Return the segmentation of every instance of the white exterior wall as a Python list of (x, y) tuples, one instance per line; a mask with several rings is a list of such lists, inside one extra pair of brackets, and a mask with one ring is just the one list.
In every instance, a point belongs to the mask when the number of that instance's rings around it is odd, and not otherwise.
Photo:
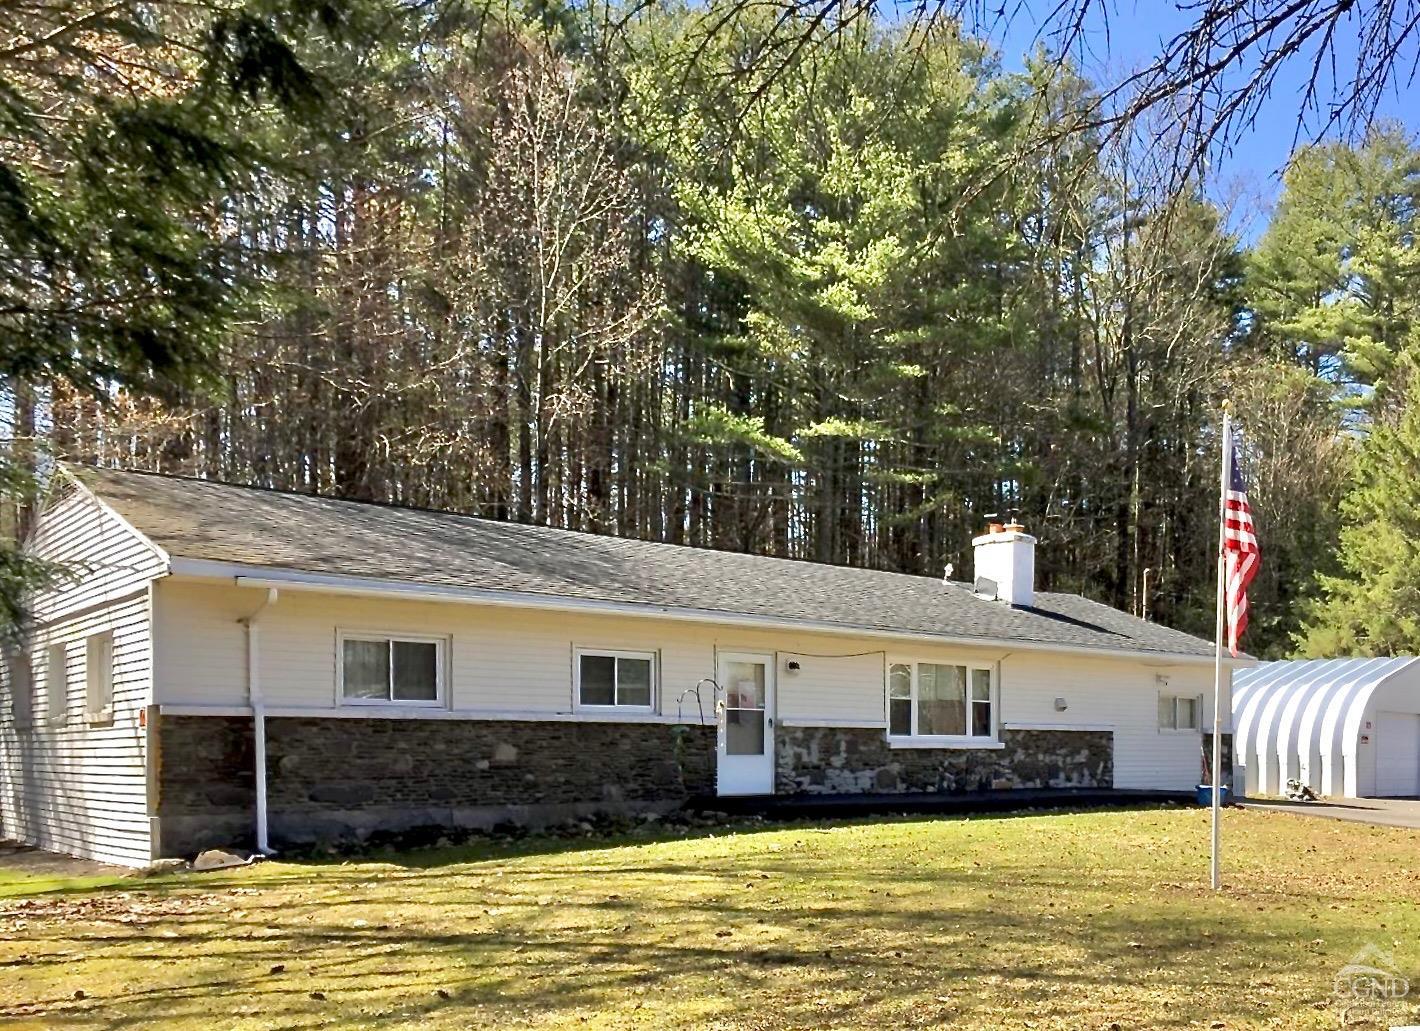
[[(1202, 733), (1211, 733), (1213, 673), (1207, 666), (1157, 666), (1138, 661), (1018, 652), (1002, 664), (1003, 713), (1007, 727), (1054, 726), (1114, 730), (1114, 786), (1118, 788), (1188, 790), (1200, 782)], [(1161, 730), (1158, 725), (1158, 699), (1160, 694), (1203, 697), (1200, 732)], [(1063, 713), (1055, 710), (1055, 698), (1064, 698), (1068, 707)], [(1224, 693), (1224, 712), (1230, 705)]]
[[(500, 606), (374, 598), (286, 589), (260, 616), (260, 679), (268, 714), (572, 719), (572, 661), (576, 647), (656, 652), (660, 656), (657, 716), (604, 718), (694, 722), (698, 713), (693, 695), (678, 709), (678, 697), (703, 678), (714, 676), (716, 651), (760, 652), (778, 655), (778, 722), (789, 725), (885, 727), (884, 663), (902, 660), (1000, 664), (1001, 722), (1008, 728), (1114, 729), (1116, 787), (1188, 789), (1199, 780), (1199, 734), (1161, 731), (1157, 727), (1158, 693), (1201, 694), (1211, 701), (1212, 667), (1015, 650), (1008, 646), (971, 648), (792, 630), (766, 630), (634, 616), (550, 612)], [(239, 621), (257, 610), (266, 598), (265, 589), (172, 578), (156, 584), (156, 700), (168, 711), (244, 711), (246, 704), (246, 638)], [(447, 705), (439, 710), (337, 705), (336, 640), (340, 629), (444, 636), (449, 642)], [(709, 689), (702, 692), (707, 723), (715, 718)], [(784, 667), (793, 658), (802, 670), (791, 675)], [(1067, 699), (1066, 712), (1055, 710), (1056, 697)]]
[[(151, 696), (150, 583), (165, 567), (164, 557), (83, 492), (72, 491), (42, 515), (30, 547), (40, 557), (67, 564), (79, 573), (73, 583), (62, 583), (35, 599), (35, 624), (29, 647), (32, 670), (31, 726), (17, 726), (10, 672), (0, 678), (0, 836), (58, 851), (126, 865), (143, 865), (152, 859), (149, 825), (146, 731), (139, 719)], [(86, 637), (107, 631), (113, 634), (112, 720), (90, 723), (86, 713)], [(62, 714), (49, 709), (49, 645), (67, 644), (66, 706)]]
[(1379, 726), (1387, 719), (1399, 715), (1420, 715), (1420, 664), (1411, 664), (1380, 683), (1369, 699), (1362, 713), (1353, 738), (1355, 742), (1355, 757), (1354, 766), (1357, 798), (1377, 795), (1380, 787), (1377, 776), (1378, 763), (1395, 762), (1399, 757), (1394, 754), (1383, 756), (1379, 750), (1384, 737)]

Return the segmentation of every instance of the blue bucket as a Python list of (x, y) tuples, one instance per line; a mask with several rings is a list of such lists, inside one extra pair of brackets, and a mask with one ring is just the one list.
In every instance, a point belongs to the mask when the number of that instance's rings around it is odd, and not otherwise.
[[(1212, 790), (1211, 785), (1199, 784), (1196, 788), (1196, 796), (1197, 804), (1202, 807), (1212, 807)], [(1219, 804), (1226, 806), (1230, 804), (1231, 796), (1231, 788), (1227, 785), (1222, 785)]]

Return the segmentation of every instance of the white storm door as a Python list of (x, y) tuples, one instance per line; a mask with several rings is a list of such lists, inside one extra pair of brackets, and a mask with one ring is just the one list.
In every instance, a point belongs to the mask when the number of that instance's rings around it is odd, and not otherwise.
[(717, 789), (719, 795), (743, 795), (772, 794), (774, 789), (774, 756), (773, 727), (775, 662), (773, 655), (740, 653), (719, 653), (717, 665), (717, 682), (721, 690), (722, 704), (717, 737)]
[(1376, 740), (1374, 747), (1376, 766), (1376, 795), (1380, 797), (1415, 796), (1420, 793), (1420, 716), (1413, 714), (1383, 712), (1378, 714)]

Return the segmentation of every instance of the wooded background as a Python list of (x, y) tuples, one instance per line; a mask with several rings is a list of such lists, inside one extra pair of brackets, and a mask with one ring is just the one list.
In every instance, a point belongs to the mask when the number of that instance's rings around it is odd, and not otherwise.
[(1298, 152), (1269, 221), (1246, 247), (1226, 227), (1247, 221), (1159, 165), (1160, 125), (1065, 132), (1096, 100), (1096, 85), (1043, 56), (1017, 74), (949, 22), (905, 26), (874, 15), (778, 50), (775, 16), (748, 7), (711, 35), (701, 13), (629, 8), (616, 30), (548, 4), (506, 9), (418, 3), (377, 10), (376, 46), (313, 33), (299, 53), (332, 99), (318, 121), (252, 118), (241, 126), (272, 160), (203, 209), (198, 225), (223, 276), (256, 285), (218, 333), (213, 376), (160, 397), (115, 386), (95, 392), (39, 375), (11, 382), (12, 427), (59, 457), (762, 554), (970, 578), (970, 541), (989, 513), (1015, 509), (1036, 535), (1039, 587), (1084, 594), (1133, 611), (1157, 620), (1212, 634), (1219, 407), (1228, 398), (1243, 429), (1264, 564), (1253, 594), (1252, 651), (1289, 653), (1318, 620), (1360, 439), (1405, 413), (1420, 280), (1413, 233), (1420, 172), (1415, 145), (1398, 127)]

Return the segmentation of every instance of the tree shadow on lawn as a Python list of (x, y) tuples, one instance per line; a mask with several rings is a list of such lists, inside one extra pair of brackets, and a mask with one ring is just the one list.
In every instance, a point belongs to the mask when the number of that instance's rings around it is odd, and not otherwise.
[(879, 827), (887, 825), (928, 823), (979, 824), (983, 822), (1012, 822), (1048, 817), (1119, 813), (1176, 812), (1180, 807), (1164, 803), (1036, 809), (1015, 812), (923, 814), (919, 813), (887, 813), (875, 816), (834, 817), (820, 816), (789, 819), (744, 819), (709, 825), (699, 824), (680, 826), (650, 825), (637, 832), (569, 836), (531, 833), (523, 837), (495, 838), (478, 837), (458, 845), (400, 851), (379, 849), (332, 856), (304, 857), (289, 861), (300, 865), (321, 868), (365, 861), (415, 869), (553, 855), (781, 832), (826, 833), (846, 829)]
[[(201, 873), (184, 873), (40, 893), (32, 897), (103, 895), (117, 887), (127, 894), (159, 896), (236, 892), (265, 892), (288, 888), (349, 886), (352, 892), (393, 879), (417, 891), (427, 881), (445, 893), (465, 878), (476, 881), (506, 862), (571, 855), (595, 856), (618, 850), (682, 843), (711, 842), (785, 832), (812, 835), (888, 825), (1014, 823), (1038, 817), (1107, 813), (1156, 813), (1177, 811), (1176, 805), (1150, 805), (1105, 809), (1095, 807), (1034, 812), (959, 815), (936, 818), (907, 814), (839, 820), (807, 819), (779, 822), (755, 821), (683, 828), (659, 828), (649, 833), (576, 836), (530, 835), (522, 838), (481, 839), (450, 847), (280, 860), (278, 868), (262, 865)], [(574, 865), (540, 866), (535, 873), (540, 883), (556, 877), (585, 876), (613, 879), (625, 876), (713, 877), (733, 886), (749, 872), (766, 872), (788, 878), (803, 875), (802, 856), (794, 851), (761, 853), (735, 860), (741, 865), (693, 865), (692, 861), (653, 864), (631, 860), (612, 866), (597, 862)], [(962, 879), (948, 867), (873, 869), (873, 883), (883, 887), (911, 884), (919, 888)], [(1052, 876), (1025, 863), (1011, 870), (1017, 886), (1028, 884), (1067, 895), (1081, 887), (1078, 877)], [(368, 901), (358, 893), (344, 899), (321, 898), (327, 908), (362, 906)], [(844, 891), (858, 890), (866, 872), (845, 869), (841, 886)], [(1355, 895), (1310, 893), (1316, 903), (1350, 903)], [(988, 890), (993, 867), (983, 867), (972, 875), (974, 888)], [(1088, 870), (1096, 880), (1112, 876), (1107, 866), (1097, 865)], [(1274, 893), (1249, 886), (1248, 893), (1261, 902)], [(1116, 878), (1121, 894), (1134, 886), (1128, 878)], [(1291, 896), (1277, 892), (1277, 902), (1290, 901)], [(825, 880), (823, 870), (814, 870), (814, 879)], [(1128, 865), (1121, 852), (1115, 863)]]
[[(1176, 1006), (1149, 1015), (1149, 1027), (1182, 1027), (1205, 1017), (1230, 1020), (1256, 1016), (1260, 1002), (1229, 976), (1231, 960), (1246, 956), (1249, 969), (1295, 970), (1297, 941), (1261, 921), (1222, 920), (1189, 893), (1150, 907), (1044, 913), (1038, 903), (1082, 889), (1077, 878), (1012, 870), (1009, 884), (965, 869), (899, 870), (891, 883), (945, 901), (976, 903), (947, 910), (878, 905), (862, 883), (886, 877), (881, 869), (847, 870), (827, 883), (854, 898), (782, 899), (777, 894), (808, 856), (761, 857), (772, 879), (761, 891), (733, 891), (743, 872), (726, 873), (691, 898), (620, 897), (554, 899), (553, 905), (600, 925), (538, 927), (550, 909), (530, 896), (544, 885), (448, 885), (447, 863), (411, 865), (380, 889), (395, 897), (308, 900), (325, 920), (282, 928), (281, 919), (298, 919), (287, 901), (243, 895), (233, 906), (154, 921), (170, 928), (160, 936), (116, 928), (112, 933), (54, 928), (32, 941), (47, 954), (31, 962), (68, 965), (76, 948), (86, 957), (137, 962), (141, 971), (124, 982), (171, 976), (174, 953), (216, 965), (225, 972), (179, 984), (97, 991), (78, 1001), (62, 996), (0, 1007), (0, 1017), (22, 1017), (41, 1010), (116, 1028), (196, 1019), (240, 1004), (258, 1008), (264, 1026), (311, 1029), (337, 1020), (373, 1027), (424, 1021), (462, 1025), (513, 1020), (526, 1012), (628, 1011), (638, 991), (652, 1010), (677, 1005), (676, 993), (687, 990), (711, 1005), (695, 1019), (779, 1026), (820, 1026), (885, 1008), (879, 1019), (890, 1019), (906, 997), (942, 1011), (934, 1023), (971, 1022), (972, 1013), (1009, 996), (1025, 1014), (1035, 1006), (1064, 1007), (1082, 1022), (1105, 1016), (1091, 1002), (1103, 989), (1158, 981), (1207, 1008)], [(679, 877), (705, 874), (688, 863), (596, 868), (603, 876)], [(345, 906), (388, 907), (391, 924), (359, 928), (329, 916)], [(1363, 940), (1373, 930), (1358, 912), (1328, 931)], [(1105, 896), (1123, 893), (1129, 878), (1105, 872), (1088, 889)], [(587, 874), (577, 865), (540, 871), (540, 882)], [(312, 863), (301, 883), (325, 883), (331, 868)], [(285, 877), (245, 883), (262, 894), (291, 881)], [(559, 855), (587, 842), (555, 842), (560, 848), (519, 854)], [(417, 906), (418, 921), (396, 923), (400, 906)], [(979, 996), (982, 976), (1000, 979), (991, 996)], [(449, 896), (477, 889), (486, 895), (463, 903)], [(373, 871), (350, 868), (353, 881), (370, 882)], [(1318, 979), (1317, 997), (1329, 991), (1329, 967)], [(1013, 896), (993, 903), (986, 895), (1005, 887)], [(760, 929), (782, 933), (778, 940), (755, 941)]]
[[(231, 922), (215, 931), (147, 941), (164, 949), (200, 948), (205, 958), (253, 972), (180, 984), (97, 993), (79, 1002), (60, 997), (0, 1008), (0, 1017), (23, 1017), (38, 1008), (76, 1020), (101, 1017), (106, 1027), (143, 1026), (220, 1012), (237, 1001), (260, 1008), (267, 1026), (313, 1028), (334, 1019), (350, 1019), (366, 1026), (403, 1023), (420, 1016), (458, 1021), (481, 1011), (506, 1017), (526, 1007), (540, 1010), (615, 1009), (640, 988), (673, 988), (678, 981), (722, 973), (744, 991), (715, 993), (714, 1019), (755, 1018), (815, 1026), (831, 1022), (835, 1008), (776, 992), (786, 978), (801, 982), (820, 998), (842, 988), (868, 993), (845, 1010), (868, 1005), (893, 988), (928, 999), (961, 992), (986, 975), (1001, 979), (1023, 1008), (1070, 990), (1083, 1006), (1104, 986), (1145, 982), (1162, 968), (1169, 971), (1169, 984), (1192, 995), (1217, 992), (1220, 987), (1197, 962), (1202, 932), (1212, 933), (1211, 947), (1233, 955), (1277, 942), (1236, 927), (1220, 931), (1207, 917), (1172, 914), (1167, 923), (1117, 912), (1091, 915), (1092, 937), (1119, 943), (1100, 972), (1030, 963), (1030, 954), (1059, 935), (1042, 931), (1039, 921), (989, 910), (972, 911), (949, 923), (934, 913), (892, 914), (858, 908), (831, 913), (851, 931), (826, 946), (818, 935), (812, 948), (644, 940), (633, 931), (566, 929), (549, 932), (462, 934), (424, 930), (365, 931), (329, 923), (263, 939), (256, 948), (242, 946), (242, 923)], [(972, 948), (920, 950), (908, 944), (969, 929), (977, 942), (1008, 939), (1019, 946), (1022, 962), (983, 969)], [(1208, 1013), (1225, 1019), (1255, 1012), (1255, 999), (1212, 995)], [(133, 938), (81, 935), (55, 940), (86, 950), (133, 946)], [(807, 920), (823, 921), (824, 910), (799, 908), (773, 912), (774, 924), (791, 928)], [(741, 930), (752, 909), (720, 905), (703, 911)], [(404, 997), (385, 1013), (366, 1012), (374, 992), (391, 990)], [(1149, 1026), (1187, 1026), (1199, 1013), (1154, 1014)], [(286, 972), (268, 973), (275, 962), (308, 981), (293, 987)], [(399, 945), (399, 951), (377, 951), (380, 945)], [(312, 989), (324, 993), (325, 1000), (310, 1000)]]

